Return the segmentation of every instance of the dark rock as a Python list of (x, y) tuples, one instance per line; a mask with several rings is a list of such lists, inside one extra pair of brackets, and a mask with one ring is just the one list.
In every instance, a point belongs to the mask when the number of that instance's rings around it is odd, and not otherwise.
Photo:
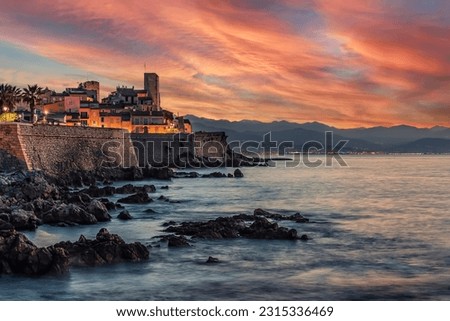
[(22, 205), (22, 210), (34, 212), (35, 208), (32, 202), (28, 202)]
[(283, 227), (279, 227), (277, 223), (272, 223), (268, 221), (265, 217), (259, 217), (257, 216), (255, 220), (249, 227), (244, 229), (240, 231), (241, 235), (248, 238), (261, 239), (289, 239), (293, 240), (298, 239), (297, 232), (295, 229), (288, 229)]
[(156, 187), (153, 185), (144, 185), (141, 187), (140, 188), (143, 192), (152, 193), (156, 192)]
[(272, 219), (279, 220), (287, 220), (294, 221), (298, 223), (304, 223), (309, 222), (309, 219), (304, 217), (299, 213), (295, 213), (294, 215), (288, 216), (275, 213), (271, 213), (262, 209), (259, 208), (254, 210), (254, 215), (257, 216), (261, 216)]
[[(215, 239), (232, 238), (236, 238), (240, 236), (255, 239), (288, 239), (293, 240), (298, 239), (297, 232), (295, 229), (288, 229), (284, 227), (279, 227), (277, 223), (270, 222), (267, 218), (259, 216), (246, 216), (239, 215), (232, 217), (220, 217), (216, 219), (205, 222), (184, 222), (178, 225), (170, 225), (163, 231), (175, 233), (179, 235), (186, 235), (198, 238)], [(245, 222), (249, 220), (254, 222), (248, 226)]]
[(219, 172), (213, 172), (211, 173), (202, 175), (203, 178), (218, 178), (227, 177), (227, 175), (223, 173)]
[(164, 189), (169, 189), (169, 187), (167, 184), (166, 186), (162, 186), (159, 188)]
[(59, 249), (52, 246), (49, 247), (39, 248), (26, 238), (26, 236), (13, 230), (6, 231), (2, 230), (0, 233), (0, 274), (14, 274), (37, 275), (41, 275), (49, 273), (54, 274), (61, 274), (68, 271), (68, 253), (63, 249)]
[(161, 225), (165, 227), (174, 225), (178, 224), (174, 221), (168, 221), (170, 222), (165, 222)]
[(118, 202), (132, 204), (139, 204), (148, 203), (152, 202), (152, 200), (148, 195), (146, 192), (141, 192), (134, 194), (124, 198), (119, 199)]
[(87, 210), (89, 213), (94, 215), (97, 220), (97, 221), (101, 222), (105, 221), (109, 221), (111, 218), (106, 207), (101, 201), (95, 199), (90, 202), (90, 203), (87, 208)]
[(168, 232), (172, 232), (177, 234), (184, 235), (192, 236), (198, 238), (212, 239), (235, 238), (239, 237), (239, 230), (245, 228), (244, 221), (237, 219), (222, 217), (220, 217), (215, 220), (211, 220), (206, 222), (184, 222), (180, 225), (176, 226), (170, 226), (164, 231)]
[(220, 262), (219, 259), (211, 256), (209, 256), (206, 262), (207, 263), (209, 264), (214, 263), (218, 263)]
[(123, 186), (116, 189), (116, 192), (120, 194), (131, 194), (136, 193), (135, 188), (132, 184), (127, 184)]
[(122, 209), (125, 207), (123, 205), (119, 203), (115, 203), (115, 208), (118, 209)]
[(240, 169), (238, 167), (234, 172), (234, 177), (239, 178), (244, 177), (244, 175)]
[(70, 203), (78, 204), (83, 205), (88, 204), (92, 201), (92, 197), (91, 196), (87, 194), (82, 192), (77, 192), (79, 193), (71, 195), (67, 198), (67, 202)]
[(13, 225), (9, 223), (9, 222), (2, 219), (0, 219), (0, 231), (4, 231), (4, 230), (8, 231), (9, 230), (13, 230), (15, 229)]
[(146, 213), (156, 213), (156, 211), (150, 208), (146, 209), (143, 211)]
[(234, 219), (238, 219), (246, 221), (253, 221), (255, 220), (255, 216), (254, 215), (244, 214), (238, 214), (233, 216)]
[(42, 198), (38, 198), (33, 201), (34, 212), (37, 216), (41, 217), (41, 214), (47, 212), (52, 209), (55, 205), (55, 201), (53, 200), (43, 200)]
[(133, 218), (127, 210), (123, 210), (125, 211), (120, 212), (118, 216), (117, 217), (118, 219), (123, 220), (129, 220)]
[(303, 234), (300, 238), (300, 240), (305, 241), (309, 240), (309, 237), (305, 234)]
[(46, 199), (51, 198), (55, 199), (59, 197), (59, 192), (55, 185), (49, 184), (45, 178), (41, 175), (36, 173), (31, 173), (26, 179), (21, 186), (21, 191), (24, 196), (24, 200), (31, 201), (37, 198), (41, 198)]
[(116, 192), (119, 194), (130, 194), (142, 192), (148, 193), (152, 193), (156, 191), (156, 189), (154, 185), (153, 185), (133, 186), (132, 184), (127, 184), (123, 186), (116, 189)]
[(102, 203), (103, 203), (108, 211), (113, 210), (117, 209), (116, 208), (116, 204), (110, 201), (106, 198), (99, 198), (101, 199), (97, 199)]
[(95, 240), (89, 240), (83, 237), (83, 239), (80, 238), (77, 242), (62, 242), (55, 244), (55, 248), (61, 248), (66, 250), (69, 254), (69, 261), (71, 265), (78, 266), (97, 266), (106, 264), (110, 264), (128, 261), (136, 262), (149, 259), (149, 251), (142, 243), (138, 242), (128, 244), (124, 242), (122, 238), (115, 234), (110, 234), (107, 229), (103, 228), (98, 233)]
[(308, 220), (310, 219), (306, 218), (299, 213), (297, 213), (289, 217), (289, 219), (298, 223), (306, 223), (310, 221)]
[(81, 190), (79, 193), (83, 193), (95, 198), (102, 197), (111, 196), (115, 194), (116, 192), (116, 188), (112, 186), (105, 186), (101, 188), (100, 188), (96, 186), (90, 186), (89, 188)]
[(233, 178), (234, 177), (233, 174), (229, 173), (227, 175), (228, 178)]
[(12, 212), (9, 216), (9, 223), (10, 223), (14, 226), (16, 230), (30, 230), (32, 231), (36, 229), (38, 225), (42, 224), (41, 223), (34, 213), (34, 212), (22, 210), (23, 209), (17, 209), (12, 211)]
[(164, 196), (165, 195), (160, 195), (158, 198), (158, 200), (164, 200), (162, 201), (167, 200), (169, 199)]
[(271, 215), (271, 213), (260, 208), (258, 208), (254, 210), (254, 215), (269, 216)]
[(191, 246), (187, 240), (184, 236), (169, 236), (167, 240), (168, 240), (168, 247), (187, 247)]
[(124, 179), (127, 180), (139, 180), (144, 178), (144, 173), (142, 169), (138, 167), (134, 166), (127, 168), (123, 168), (124, 174)]
[(200, 174), (196, 172), (175, 172), (174, 175), (175, 178), (195, 178), (200, 177)]
[(163, 180), (170, 180), (173, 176), (174, 178), (174, 173), (172, 169), (166, 167), (160, 168), (150, 167), (152, 168), (146, 168), (143, 170), (143, 174), (144, 178), (151, 178)]
[(43, 222), (49, 224), (65, 223), (87, 224), (93, 224), (97, 223), (97, 219), (94, 215), (87, 212), (84, 209), (77, 205), (73, 204), (65, 205), (67, 204), (61, 204), (56, 206), (47, 212), (42, 215)]

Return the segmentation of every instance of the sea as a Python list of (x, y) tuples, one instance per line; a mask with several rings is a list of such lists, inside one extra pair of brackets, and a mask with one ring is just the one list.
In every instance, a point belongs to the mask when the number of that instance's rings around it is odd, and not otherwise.
[[(199, 300), (203, 301), (250, 300), (450, 300), (450, 155), (353, 155), (343, 156), (344, 164), (334, 161), (316, 166), (305, 165), (300, 155), (292, 155), (299, 161), (295, 164), (279, 161), (273, 162), (271, 167), (243, 167), (244, 178), (181, 178), (170, 181), (147, 180), (132, 183), (136, 185), (154, 184), (158, 191), (152, 195), (154, 202), (144, 205), (125, 205), (134, 218), (128, 222), (116, 219), (118, 212), (111, 212), (113, 218), (110, 222), (87, 226), (65, 227), (41, 226), (34, 232), (25, 232), (32, 242), (40, 246), (47, 246), (63, 240), (77, 241), (81, 234), (92, 239), (102, 227), (121, 236), (128, 242), (138, 241), (151, 246), (149, 260), (145, 262), (120, 264), (98, 267), (72, 268), (66, 275), (36, 277), (0, 276), (0, 300), (101, 300), (105, 301), (150, 300)], [(169, 221), (203, 221), (243, 213), (251, 214), (258, 207), (275, 213), (292, 214), (299, 212), (309, 219), (310, 223), (278, 222), (282, 226), (289, 227), (309, 236), (309, 241), (236, 239), (218, 240), (192, 240), (190, 248), (170, 248), (156, 236), (164, 235), (162, 224)], [(232, 168), (197, 170), (201, 173), (216, 171), (232, 173)], [(210, 255), (221, 261), (216, 264), (205, 264)], [(172, 202), (156, 200), (161, 195), (167, 196)], [(115, 187), (129, 182), (116, 182)], [(120, 196), (109, 197), (115, 202)], [(167, 184), (169, 189), (160, 189)]]

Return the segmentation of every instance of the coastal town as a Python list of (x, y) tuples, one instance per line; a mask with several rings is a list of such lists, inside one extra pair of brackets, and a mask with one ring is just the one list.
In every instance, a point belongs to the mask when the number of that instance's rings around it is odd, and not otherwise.
[(100, 97), (100, 83), (96, 81), (86, 81), (73, 88), (67, 88), (62, 92), (57, 92), (51, 89), (38, 87), (37, 85), (29, 86), (22, 91), (20, 88), (6, 84), (0, 85), (0, 105), (2, 114), (0, 120), (5, 121), (28, 122), (42, 124), (124, 129), (131, 133), (165, 134), (192, 133), (192, 127), (189, 120), (161, 107), (159, 76), (155, 73), (144, 73), (144, 89), (137, 89), (133, 87), (119, 86), (105, 98)]

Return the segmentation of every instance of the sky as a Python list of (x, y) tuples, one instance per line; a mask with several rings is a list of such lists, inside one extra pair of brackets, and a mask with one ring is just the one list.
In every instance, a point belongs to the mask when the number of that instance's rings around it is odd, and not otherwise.
[(193, 0), (121, 0), (72, 1), (52, 0), (0, 0), (0, 82), (21, 86), (34, 83), (60, 91), (88, 79), (100, 81), (102, 97), (119, 85), (143, 87), (143, 72), (156, 72), (160, 78), (161, 103), (164, 108), (183, 115), (190, 114), (214, 119), (306, 122), (317, 121), (342, 128), (384, 126), (404, 124), (420, 127), (450, 126), (450, 0), (384, 0), (374, 1), (348, 0), (344, 1), (318, 0), (235, 0), (231, 1)]

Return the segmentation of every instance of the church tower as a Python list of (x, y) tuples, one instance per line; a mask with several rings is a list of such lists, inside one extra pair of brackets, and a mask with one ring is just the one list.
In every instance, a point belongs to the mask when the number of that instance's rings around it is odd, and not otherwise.
[(144, 73), (144, 88), (147, 92), (148, 96), (152, 98), (153, 105), (157, 107), (157, 110), (160, 110), (160, 102), (159, 81), (159, 76), (155, 73)]

